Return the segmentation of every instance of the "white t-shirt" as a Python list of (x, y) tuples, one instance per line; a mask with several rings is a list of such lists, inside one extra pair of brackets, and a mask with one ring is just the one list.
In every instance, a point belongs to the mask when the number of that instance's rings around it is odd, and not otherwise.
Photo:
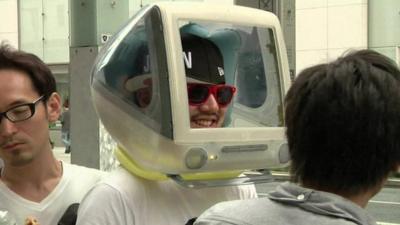
[(159, 182), (147, 180), (134, 176), (124, 169), (120, 167), (111, 173), (108, 177), (94, 187), (83, 200), (78, 211), (78, 216), (77, 225), (184, 225), (192, 218), (198, 217), (205, 210), (218, 202), (229, 200), (251, 198), (256, 198), (257, 194), (254, 185), (246, 185), (239, 187), (233, 186), (210, 188), (192, 189), (181, 186), (172, 181), (161, 181)]
[(0, 211), (7, 211), (15, 217), (18, 225), (24, 225), (27, 217), (35, 217), (40, 225), (56, 225), (66, 210), (71, 204), (80, 202), (85, 194), (87, 192), (100, 180), (104, 173), (97, 170), (71, 164), (63, 163), (63, 175), (56, 187), (48, 196), (39, 203), (25, 199), (9, 189), (3, 182), (0, 182)]

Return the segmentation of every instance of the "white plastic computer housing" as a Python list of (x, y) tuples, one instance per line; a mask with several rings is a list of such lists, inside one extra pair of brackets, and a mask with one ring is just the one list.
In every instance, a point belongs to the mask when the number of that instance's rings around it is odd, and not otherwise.
[[(283, 117), (283, 99), (290, 83), (289, 71), (285, 47), (279, 22), (276, 16), (269, 12), (240, 6), (212, 5), (204, 3), (164, 2), (146, 6), (133, 17), (103, 48), (93, 69), (92, 82), (92, 93), (96, 109), (105, 127), (120, 146), (119, 153), (123, 165), (133, 164), (142, 171), (139, 175), (151, 179), (155, 178), (150, 174), (180, 175), (223, 173), (230, 171), (258, 170), (286, 166), (289, 160), (287, 145), (285, 139)], [(237, 87), (237, 93), (227, 113), (225, 124), (222, 128), (191, 128), (188, 105), (188, 97), (180, 32), (187, 32), (208, 38), (214, 42), (220, 49), (224, 58), (226, 82)], [(132, 77), (137, 77), (140, 83), (132, 88), (151, 87), (146, 106), (138, 105), (126, 84), (130, 82)], [(145, 55), (141, 61), (137, 55)], [(150, 84), (145, 82), (149, 78)]]

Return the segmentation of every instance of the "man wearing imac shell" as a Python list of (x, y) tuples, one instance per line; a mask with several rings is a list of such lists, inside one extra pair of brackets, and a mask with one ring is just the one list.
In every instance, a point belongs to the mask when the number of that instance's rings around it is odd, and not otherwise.
[[(159, 181), (145, 179), (129, 172), (124, 167), (120, 167), (111, 173), (109, 177), (94, 187), (85, 198), (79, 209), (77, 224), (82, 225), (94, 224), (99, 225), (107, 225), (111, 224), (126, 225), (138, 224), (143, 225), (164, 225), (191, 224), (205, 209), (218, 202), (237, 199), (256, 198), (257, 194), (253, 185), (216, 187), (194, 189), (183, 187), (171, 180)], [(191, 127), (195, 128), (208, 127), (220, 127), (223, 123), (226, 110), (234, 95), (235, 88), (224, 84), (225, 82), (222, 56), (215, 44), (208, 39), (193, 35), (182, 35), (182, 43), (188, 84), (187, 84), (190, 109)], [(133, 92), (135, 104), (142, 108), (146, 107), (148, 96), (146, 90), (151, 89), (152, 85), (149, 80), (141, 79), (141, 86), (130, 80), (124, 82), (126, 90)]]

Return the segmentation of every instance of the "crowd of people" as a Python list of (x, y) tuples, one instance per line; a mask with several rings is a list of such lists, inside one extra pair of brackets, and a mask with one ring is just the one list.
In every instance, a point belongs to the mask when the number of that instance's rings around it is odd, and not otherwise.
[[(4, 161), (0, 173), (0, 211), (5, 211), (16, 220), (16, 224), (36, 223), (41, 225), (70, 224), (86, 225), (95, 224), (152, 224), (239, 225), (278, 224), (377, 224), (365, 209), (369, 200), (381, 190), (391, 172), (399, 170), (400, 163), (400, 70), (389, 58), (371, 50), (360, 50), (351, 52), (329, 63), (316, 65), (303, 70), (295, 79), (285, 98), (285, 123), (291, 161), (291, 181), (281, 184), (265, 198), (258, 198), (254, 185), (189, 189), (171, 181), (152, 181), (134, 175), (122, 167), (108, 174), (97, 170), (63, 162), (56, 159), (49, 141), (49, 124), (59, 119), (62, 109), (61, 97), (57, 92), (54, 76), (44, 62), (32, 54), (16, 50), (4, 44), (0, 48), (0, 158)], [(191, 73), (190, 68), (186, 68), (187, 82), (191, 128), (221, 127), (228, 107), (235, 95), (235, 87), (226, 84), (223, 74), (224, 65), (219, 63), (216, 73), (205, 74)], [(211, 41), (191, 34), (182, 38), (183, 51), (195, 55), (194, 42), (215, 46)], [(213, 55), (221, 62), (222, 55), (213, 47)]]

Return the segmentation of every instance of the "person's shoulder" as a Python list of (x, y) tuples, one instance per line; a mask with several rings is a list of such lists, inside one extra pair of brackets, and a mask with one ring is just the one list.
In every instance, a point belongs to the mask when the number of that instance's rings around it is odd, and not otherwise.
[(269, 202), (269, 200), (265, 198), (260, 199), (255, 199), (237, 200), (221, 202), (213, 206), (204, 212), (196, 221), (195, 225), (217, 225), (228, 224), (232, 225), (239, 224), (252, 224), (249, 219), (248, 221), (250, 223), (243, 223), (248, 220), (246, 218), (253, 217), (255, 211), (259, 212), (259, 210), (263, 209), (266, 202)]
[(148, 196), (146, 194), (150, 188), (154, 185), (154, 181), (145, 181), (131, 174), (122, 168), (117, 168), (109, 173), (106, 177), (99, 182), (95, 184), (88, 194), (87, 193), (87, 198), (91, 199), (96, 202), (96, 199), (102, 199), (103, 202), (117, 202), (120, 204), (129, 205), (129, 207), (133, 209), (133, 205), (131, 205), (135, 203), (145, 202)]
[(88, 193), (87, 195), (95, 196), (95, 199), (99, 197), (107, 199), (111, 198), (115, 198), (117, 196), (121, 196), (122, 194), (120, 188), (113, 185), (112, 185), (104, 179), (104, 180), (95, 184)]
[(221, 202), (215, 205), (213, 210), (218, 212), (227, 211), (225, 212), (239, 211), (243, 212), (248, 210), (252, 211), (251, 210), (255, 208), (259, 208), (260, 205), (264, 205), (271, 201), (267, 198), (259, 198), (257, 199), (244, 199), (236, 200)]
[[(95, 186), (96, 191), (102, 190), (103, 191), (118, 192), (127, 194), (129, 193), (138, 192), (142, 193), (155, 182), (149, 181), (143, 181), (143, 179), (139, 178), (134, 175), (130, 174), (128, 171), (121, 167), (117, 167), (117, 168), (109, 172), (105, 172), (101, 171), (100, 172), (101, 179)], [(72, 165), (73, 169), (77, 172), (83, 171), (85, 173), (90, 175), (93, 171), (98, 176), (99, 171), (94, 169), (84, 167), (76, 165)]]
[(64, 115), (69, 115), (70, 114), (70, 110), (66, 110), (61, 114)]
[(86, 194), (79, 207), (78, 216), (76, 224), (82, 225), (91, 224), (130, 224), (135, 220), (131, 217), (135, 216), (132, 205), (134, 203), (124, 195), (120, 190), (113, 187), (104, 182), (99, 182)]
[(132, 174), (128, 171), (122, 167), (117, 167), (117, 168), (110, 172), (102, 182), (116, 189), (118, 189), (123, 192), (137, 192), (141, 193), (144, 192), (150, 187), (155, 185), (155, 182), (150, 180), (146, 180), (137, 176)]
[(65, 111), (61, 114), (61, 118), (60, 119), (64, 121), (67, 119), (68, 119), (68, 118), (70, 115), (70, 111), (68, 110), (66, 111)]
[(227, 201), (228, 200), (244, 199), (257, 198), (257, 192), (255, 187), (252, 183), (248, 185), (230, 186), (226, 186), (218, 188), (221, 193), (223, 192), (228, 197)]
[(91, 177), (95, 179), (99, 179), (105, 177), (107, 174), (108, 173), (97, 169), (87, 167), (79, 165), (67, 163), (63, 163), (63, 166), (66, 172), (67, 172), (74, 175), (74, 176), (85, 177)]

